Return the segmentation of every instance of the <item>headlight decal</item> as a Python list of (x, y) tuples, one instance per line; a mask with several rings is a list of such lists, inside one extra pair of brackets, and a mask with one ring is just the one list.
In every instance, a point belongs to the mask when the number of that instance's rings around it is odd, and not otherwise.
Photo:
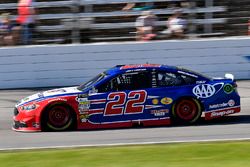
[(34, 110), (40, 106), (36, 104), (29, 104), (31, 105), (22, 106), (21, 109), (26, 111), (30, 111)]

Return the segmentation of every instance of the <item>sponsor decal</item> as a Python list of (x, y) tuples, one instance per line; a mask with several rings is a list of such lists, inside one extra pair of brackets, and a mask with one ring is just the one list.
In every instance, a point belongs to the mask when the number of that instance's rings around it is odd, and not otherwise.
[(79, 93), (78, 98), (87, 98), (88, 96), (88, 94), (80, 94)]
[(80, 104), (85, 104), (85, 102), (89, 102), (88, 99), (89, 98), (83, 97), (85, 98), (77, 97), (76, 96), (76, 101)]
[(79, 103), (78, 108), (80, 112), (86, 111), (91, 107), (89, 105), (81, 104), (80, 105)]
[(224, 84), (225, 83), (218, 83), (213, 85), (209, 84), (204, 84), (198, 85), (193, 88), (193, 94), (197, 96), (199, 98), (208, 98), (212, 96), (218, 92), (220, 91)]
[(208, 120), (215, 118), (221, 117), (227, 115), (236, 113), (240, 112), (240, 106), (235, 106), (231, 107), (229, 109), (229, 107), (222, 109), (218, 109), (208, 112), (205, 113), (205, 119)]
[(202, 84), (206, 83), (206, 81), (196, 81), (196, 84)]
[(165, 105), (171, 104), (173, 101), (173, 99), (168, 97), (165, 97), (161, 99), (161, 103)]
[(235, 101), (231, 99), (231, 101), (230, 99), (227, 103), (223, 103), (217, 104), (209, 105), (209, 109), (213, 109), (227, 107), (231, 107), (235, 105)]
[(145, 105), (145, 109), (150, 109), (163, 107), (165, 106), (159, 105)]
[(157, 99), (153, 99), (152, 102), (152, 104), (157, 105), (159, 102), (159, 100)]
[(81, 115), (80, 114), (80, 118), (81, 122), (87, 122), (89, 115), (85, 114)]
[(155, 116), (165, 116), (168, 112), (169, 114), (169, 110), (167, 109), (162, 109), (158, 110), (152, 110), (149, 112)]
[(89, 113), (89, 109), (79, 109), (79, 114), (82, 115), (88, 115)]
[(44, 97), (43, 92), (42, 94), (41, 92), (37, 94), (39, 98), (43, 98)]
[(215, 90), (214, 86), (213, 86), (209, 84), (201, 84), (203, 85), (198, 85), (193, 88), (193, 92), (197, 97), (202, 98), (206, 98), (210, 97), (214, 95), (216, 90)]
[(76, 97), (76, 101), (78, 102), (78, 109), (80, 113), (85, 111), (89, 109), (90, 107), (90, 102), (86, 96), (84, 95), (78, 95), (80, 96)]
[(218, 117), (226, 115), (233, 114), (235, 111), (232, 109), (228, 110), (216, 112), (212, 112), (211, 114), (211, 117)]
[(209, 105), (209, 109), (214, 109), (223, 107), (227, 107), (228, 105), (228, 103), (223, 103), (219, 104)]
[(231, 107), (235, 105), (235, 101), (231, 99), (231, 100), (228, 101), (228, 105)]
[(40, 124), (36, 122), (33, 122), (32, 125), (34, 128), (40, 128)]
[(89, 108), (90, 102), (91, 101), (82, 101), (80, 102), (79, 103), (79, 104), (88, 106)]
[(30, 99), (27, 97), (22, 100), (25, 102), (29, 100)]
[(127, 70), (126, 73), (135, 72), (146, 71), (146, 69), (135, 69), (131, 70)]
[(135, 68), (148, 67), (159, 67), (162, 65), (156, 64), (137, 64), (133, 65), (127, 65), (120, 67), (121, 71), (123, 69)]
[(159, 98), (159, 96), (150, 96), (150, 95), (146, 98), (148, 99), (152, 99)]
[(234, 91), (234, 87), (230, 84), (225, 84), (223, 88), (224, 92), (228, 94), (232, 93)]
[(178, 73), (190, 76), (196, 78), (197, 78), (199, 77), (193, 74), (182, 71), (178, 71)]
[(52, 99), (47, 102), (50, 103), (56, 101), (62, 101), (66, 102), (67, 100), (68, 99), (58, 98), (54, 98), (56, 99)]

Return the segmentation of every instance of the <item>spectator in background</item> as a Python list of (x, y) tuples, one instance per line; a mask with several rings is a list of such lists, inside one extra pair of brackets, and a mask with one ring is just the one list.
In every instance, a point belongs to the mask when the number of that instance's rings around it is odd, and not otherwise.
[(11, 20), (10, 17), (9, 13), (5, 13), (1, 15), (0, 26), (0, 45), (8, 46), (12, 46), (14, 45), (18, 42), (19, 36), (20, 28), (15, 26), (14, 25)]
[(181, 18), (182, 13), (180, 9), (176, 10), (172, 16), (171, 15), (167, 21), (167, 29), (161, 33), (165, 34), (168, 37), (175, 38), (179, 38), (181, 39), (185, 37), (184, 32), (184, 31), (186, 27), (186, 20)]
[(22, 31), (21, 35), (22, 39), (22, 43), (26, 45), (27, 44), (31, 44), (32, 42), (32, 37), (34, 32), (35, 26), (35, 21), (36, 13), (35, 9), (33, 5), (34, 0), (19, 0), (18, 5), (18, 16), (17, 21), (21, 26), (22, 27), (21, 31)]
[(150, 11), (143, 11), (141, 16), (136, 19), (136, 25), (135, 25), (137, 30), (136, 35), (136, 39), (139, 41), (147, 41), (152, 39), (157, 35), (154, 32), (155, 27), (155, 23), (157, 20), (157, 16), (156, 16)]
[(133, 10), (139, 11), (144, 10), (148, 10), (153, 8), (154, 4), (153, 2), (144, 2), (142, 6), (138, 6), (137, 8), (136, 3), (127, 3), (126, 5), (122, 10), (126, 11)]

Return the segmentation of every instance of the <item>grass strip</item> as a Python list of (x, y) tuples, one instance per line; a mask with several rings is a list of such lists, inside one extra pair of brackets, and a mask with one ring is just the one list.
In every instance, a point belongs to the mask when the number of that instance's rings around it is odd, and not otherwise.
[(162, 144), (149, 145), (127, 146), (101, 147), (95, 147), (71, 149), (54, 149), (11, 151), (0, 151), (0, 166), (3, 167), (169, 167), (167, 166), (176, 167), (243, 167), (250, 166), (250, 141), (238, 141), (236, 142), (218, 142), (196, 143)]

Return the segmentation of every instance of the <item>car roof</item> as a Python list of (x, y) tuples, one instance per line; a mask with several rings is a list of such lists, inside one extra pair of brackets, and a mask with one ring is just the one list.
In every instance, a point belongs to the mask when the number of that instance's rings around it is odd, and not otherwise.
[(177, 67), (173, 66), (164, 65), (158, 64), (130, 64), (126, 65), (118, 65), (106, 71), (107, 74), (112, 74), (110, 75), (114, 74), (121, 73), (125, 71), (135, 71), (139, 69), (156, 69), (161, 70), (159, 69), (165, 70), (169, 70), (173, 71), (172, 70), (176, 71), (177, 69)]
[(211, 78), (205, 75), (188, 69), (175, 66), (164, 65), (160, 64), (130, 64), (126, 65), (118, 65), (104, 72), (109, 75), (114, 75), (122, 73), (127, 72), (139, 71), (145, 69), (150, 69), (163, 70), (171, 72), (176, 72), (184, 74), (195, 77), (196, 78), (200, 77), (208, 79), (210, 79)]

